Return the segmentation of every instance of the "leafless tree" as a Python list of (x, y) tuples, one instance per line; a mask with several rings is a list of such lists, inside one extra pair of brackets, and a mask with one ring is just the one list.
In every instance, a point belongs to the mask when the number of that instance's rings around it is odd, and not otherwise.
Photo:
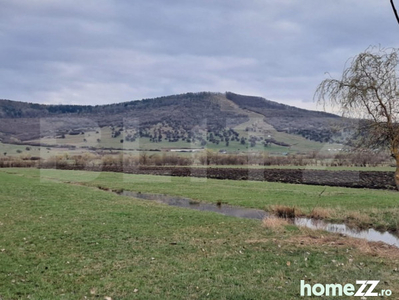
[(357, 118), (364, 119), (362, 128), (364, 133), (360, 141), (364, 147), (383, 148), (389, 150), (392, 156), (396, 161), (395, 183), (399, 191), (399, 81), (397, 75), (399, 59), (399, 49), (393, 48), (370, 47), (349, 61), (350, 65), (345, 68), (340, 79), (329, 78), (321, 82), (316, 91), (315, 98), (320, 103), (324, 105), (329, 104), (340, 109), (343, 115)]

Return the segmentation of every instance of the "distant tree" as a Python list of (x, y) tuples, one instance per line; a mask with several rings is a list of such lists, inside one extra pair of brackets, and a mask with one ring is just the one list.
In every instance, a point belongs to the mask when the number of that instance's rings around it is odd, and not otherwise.
[(360, 127), (360, 132), (359, 145), (369, 147), (373, 149), (388, 149), (390, 153), (396, 162), (395, 183), (399, 191), (399, 79), (397, 76), (399, 61), (399, 49), (394, 48), (390, 49), (375, 47), (370, 47), (352, 59), (350, 66), (345, 69), (340, 79), (335, 79), (329, 78), (321, 82), (316, 91), (315, 98), (324, 105), (327, 103), (332, 105), (341, 109), (343, 115), (347, 115), (360, 118), (365, 120)]
[(146, 152), (142, 152), (141, 154), (140, 152), (139, 159), (140, 164), (145, 165), (148, 163), (148, 158), (149, 160), (148, 154)]

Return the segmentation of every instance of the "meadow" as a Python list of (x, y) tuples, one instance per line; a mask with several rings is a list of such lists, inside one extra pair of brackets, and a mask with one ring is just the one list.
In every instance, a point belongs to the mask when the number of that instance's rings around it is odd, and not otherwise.
[(279, 183), (275, 182), (264, 182), (245, 180), (221, 180), (200, 178), (148, 175), (137, 175), (108, 172), (69, 171), (49, 169), (4, 169), (4, 172), (16, 172), (25, 176), (31, 176), (38, 177), (42, 180), (54, 180), (118, 191), (123, 190), (145, 193), (163, 194), (190, 198), (194, 200), (212, 203), (222, 203), (251, 208), (264, 209), (271, 212), (277, 207), (289, 207), (296, 208), (298, 215), (312, 217), (316, 211), (320, 213), (324, 209), (324, 218), (329, 221), (345, 223), (362, 228), (369, 227), (382, 230), (399, 231), (399, 218), (398, 195), (396, 191), (348, 188)]
[(26, 169), (0, 169), (0, 299), (240, 299), (298, 299), (300, 279), (310, 283), (353, 283), (360, 279), (382, 280), (377, 289), (391, 289), (394, 298), (399, 292), (399, 284), (397, 280), (399, 249), (379, 243), (371, 243), (324, 232), (300, 228), (291, 225), (271, 226), (258, 221), (223, 216), (215, 213), (188, 210), (122, 196), (98, 188), (184, 196), (201, 201), (215, 203), (219, 201), (245, 207), (269, 208), (275, 205), (296, 206), (308, 214), (316, 207), (330, 209), (331, 218), (339, 219), (342, 212), (353, 212), (352, 216), (370, 217), (371, 225), (392, 226), (398, 220), (396, 205), (398, 197), (396, 192), (295, 185), (263, 182), (219, 180), (142, 175), (131, 175), (119, 173)]

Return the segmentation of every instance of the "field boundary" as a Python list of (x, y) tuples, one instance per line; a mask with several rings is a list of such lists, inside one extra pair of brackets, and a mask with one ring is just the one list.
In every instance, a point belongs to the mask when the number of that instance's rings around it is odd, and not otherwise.
[(118, 172), (130, 174), (140, 174), (169, 176), (192, 177), (198, 177), (216, 179), (241, 180), (246, 180), (276, 182), (298, 184), (319, 185), (343, 187), (396, 190), (394, 178), (394, 172), (372, 171), (349, 171), (343, 170), (339, 171), (325, 170), (295, 169), (256, 169), (234, 168), (209, 168), (185, 167), (168, 167), (146, 166), (95, 166), (61, 165), (52, 167), (44, 166), (40, 168), (47, 169), (76, 170), (95, 171)]

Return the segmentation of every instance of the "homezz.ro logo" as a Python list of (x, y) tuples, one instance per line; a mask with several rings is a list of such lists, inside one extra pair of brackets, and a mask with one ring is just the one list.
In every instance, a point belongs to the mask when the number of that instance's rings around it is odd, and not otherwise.
[(356, 296), (361, 297), (384, 296), (392, 296), (392, 291), (388, 289), (377, 292), (375, 290), (380, 280), (356, 280), (356, 285), (360, 285), (357, 290), (353, 284), (340, 285), (342, 284), (314, 284), (312, 287), (310, 284), (306, 284), (304, 280), (301, 280), (300, 285), (300, 296), (333, 296), (331, 297), (340, 296)]

